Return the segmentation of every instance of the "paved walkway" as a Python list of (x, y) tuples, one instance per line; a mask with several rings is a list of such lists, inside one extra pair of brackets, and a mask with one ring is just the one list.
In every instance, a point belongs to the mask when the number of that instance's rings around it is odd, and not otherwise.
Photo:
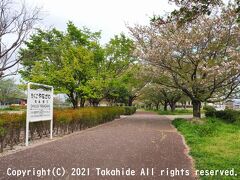
[[(191, 176), (192, 168), (191, 159), (186, 154), (186, 147), (183, 142), (181, 137), (171, 125), (171, 121), (165, 117), (147, 112), (139, 112), (134, 115), (86, 130), (60, 139), (18, 152), (4, 156), (0, 158), (0, 179), (16, 179), (15, 170), (30, 170), (24, 179), (36, 179), (36, 175), (40, 172), (44, 175), (43, 179), (125, 179), (135, 179), (139, 180), (144, 179), (185, 179), (195, 179)], [(57, 175), (65, 172), (64, 177), (53, 177), (53, 174)], [(97, 176), (98, 170), (95, 168), (101, 168), (102, 175)], [(85, 171), (89, 172), (89, 176), (82, 177)], [(132, 176), (125, 175), (131, 170)], [(25, 171), (18, 171), (22, 176)], [(114, 171), (103, 171), (107, 168)], [(73, 168), (83, 168), (81, 169), (71, 169)], [(190, 172), (190, 176), (185, 176)], [(106, 176), (102, 176), (105, 172)], [(49, 177), (48, 173), (52, 174)], [(149, 173), (147, 176), (147, 170)], [(33, 175), (35, 172), (35, 178)]]

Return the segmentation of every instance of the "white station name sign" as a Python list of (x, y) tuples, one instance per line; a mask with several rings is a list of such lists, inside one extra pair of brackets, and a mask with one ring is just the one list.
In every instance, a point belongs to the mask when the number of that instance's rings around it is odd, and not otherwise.
[[(26, 122), (26, 133), (25, 140), (26, 146), (28, 146), (29, 136), (29, 123), (31, 122), (44, 121), (50, 121), (50, 137), (52, 140), (53, 130), (53, 87), (48, 85), (33, 83), (29, 82), (28, 85), (27, 111)], [(35, 87), (35, 88), (31, 88), (31, 85)], [(37, 85), (38, 88), (36, 88)]]
[(33, 89), (28, 89), (28, 99), (27, 103), (28, 109), (27, 108), (28, 117), (28, 121), (31, 122), (39, 121), (50, 120), (52, 119), (53, 99), (53, 94), (51, 90), (49, 91), (44, 90), (40, 89), (37, 90)]

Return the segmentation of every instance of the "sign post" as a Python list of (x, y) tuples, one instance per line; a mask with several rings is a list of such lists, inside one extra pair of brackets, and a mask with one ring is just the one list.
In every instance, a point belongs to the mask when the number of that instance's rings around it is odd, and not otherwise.
[[(26, 136), (25, 145), (28, 146), (29, 132), (29, 123), (32, 122), (45, 121), (50, 120), (50, 137), (52, 140), (53, 130), (53, 87), (47, 85), (29, 82), (27, 86), (28, 97), (27, 98), (27, 105), (26, 124)], [(31, 88), (31, 85), (35, 86), (33, 87), (35, 88)]]

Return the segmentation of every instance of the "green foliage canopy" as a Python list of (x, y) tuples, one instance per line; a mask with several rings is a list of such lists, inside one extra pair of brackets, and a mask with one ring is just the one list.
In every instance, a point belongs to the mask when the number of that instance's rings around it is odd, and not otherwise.
[(80, 98), (84, 99), (89, 93), (88, 80), (92, 78), (97, 67), (96, 64), (103, 60), (104, 52), (98, 41), (100, 37), (100, 32), (95, 32), (93, 33), (87, 28), (79, 29), (70, 21), (67, 25), (67, 31), (63, 32), (59, 31), (54, 28), (48, 31), (39, 30), (35, 35), (31, 36), (30, 41), (26, 43), (27, 48), (21, 50), (20, 55), (22, 59), (22, 64), (24, 69), (20, 72), (24, 80), (53, 85), (55, 89), (55, 92), (64, 93), (68, 96), (74, 107), (77, 107)]

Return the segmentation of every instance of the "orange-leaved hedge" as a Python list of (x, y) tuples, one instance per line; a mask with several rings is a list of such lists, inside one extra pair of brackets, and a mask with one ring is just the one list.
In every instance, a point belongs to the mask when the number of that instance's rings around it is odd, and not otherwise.
[[(54, 136), (66, 134), (91, 127), (113, 120), (121, 115), (129, 115), (135, 113), (136, 109), (129, 107), (85, 107), (87, 108), (71, 109), (58, 109), (54, 110), (53, 119), (53, 132)], [(12, 149), (14, 145), (24, 142), (25, 138), (26, 113), (24, 111), (22, 114), (10, 113), (4, 113), (0, 114), (0, 152), (3, 152), (4, 148), (8, 147)], [(30, 135), (29, 137), (31, 140), (41, 138), (45, 136), (49, 136), (50, 125), (49, 121), (41, 121), (39, 122), (30, 123), (29, 130)]]

